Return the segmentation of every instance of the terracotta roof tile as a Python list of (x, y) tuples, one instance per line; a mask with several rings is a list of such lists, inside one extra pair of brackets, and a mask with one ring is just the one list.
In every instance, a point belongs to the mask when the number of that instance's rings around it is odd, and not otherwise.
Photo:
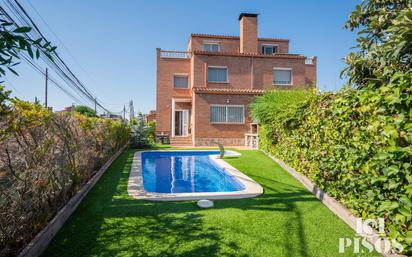
[[(232, 39), (237, 40), (241, 38), (239, 36), (225, 35), (207, 34), (193, 33), (192, 32), (191, 37), (214, 38), (223, 39)], [(280, 41), (289, 42), (289, 39), (273, 38), (258, 38), (258, 40), (267, 41)]]
[(266, 91), (262, 89), (238, 88), (217, 88), (197, 87), (193, 87), (193, 92), (201, 94), (222, 94), (241, 95), (260, 95), (262, 94)]
[(194, 49), (193, 54), (203, 55), (224, 56), (251, 56), (265, 58), (280, 58), (299, 59), (305, 59), (306, 57), (302, 55), (298, 54), (283, 54), (279, 53), (272, 55), (267, 55), (259, 53), (249, 53), (229, 52), (222, 52), (224, 51), (216, 52), (212, 52), (199, 50), (195, 50)]

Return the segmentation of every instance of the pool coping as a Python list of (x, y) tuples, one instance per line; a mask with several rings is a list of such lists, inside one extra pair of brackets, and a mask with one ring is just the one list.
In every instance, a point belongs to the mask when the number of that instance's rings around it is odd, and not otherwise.
[[(219, 158), (219, 155), (211, 155), (211, 157), (217, 165), (225, 169), (225, 171), (236, 178), (245, 188), (245, 190), (229, 192), (210, 192), (188, 193), (160, 193), (146, 192), (144, 189), (141, 169), (142, 171), (141, 154), (145, 152), (187, 152), (191, 151), (200, 152), (211, 151), (209, 150), (149, 150), (145, 151), (139, 151), (134, 154), (132, 166), (128, 182), (128, 195), (136, 199), (142, 199), (156, 201), (178, 201), (199, 200), (206, 199), (213, 200), (234, 199), (251, 198), (263, 194), (263, 190), (262, 186), (249, 177), (238, 170), (223, 160)], [(225, 156), (231, 157), (240, 156), (240, 153), (233, 151), (225, 151)]]

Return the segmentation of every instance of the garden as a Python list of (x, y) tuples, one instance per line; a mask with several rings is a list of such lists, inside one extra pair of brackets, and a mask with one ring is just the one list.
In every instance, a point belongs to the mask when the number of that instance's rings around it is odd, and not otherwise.
[[(129, 123), (96, 117), (94, 110), (85, 109), (69, 112), (53, 112), (37, 103), (30, 103), (10, 96), (10, 92), (0, 87), (0, 256), (16, 256), (91, 179), (104, 164), (119, 151), (123, 151), (104, 173), (44, 252), (43, 256), (309, 256), (354, 256), (353, 251), (340, 251), (339, 239), (357, 237), (354, 231), (322, 203), (300, 183), (271, 159), (268, 155), (276, 157), (307, 177), (328, 194), (363, 219), (383, 218), (385, 222), (384, 235), (400, 244), (405, 255), (412, 256), (412, 109), (412, 5), (408, 0), (390, 1), (369, 0), (356, 7), (345, 25), (347, 29), (358, 32), (356, 49), (345, 58), (346, 67), (342, 74), (348, 81), (346, 86), (337, 92), (321, 92), (315, 89), (270, 91), (254, 99), (250, 107), (252, 117), (259, 122), (259, 150), (238, 150), (241, 156), (225, 157), (225, 161), (263, 186), (264, 194), (256, 198), (216, 201), (213, 209), (200, 209), (194, 201), (164, 202), (137, 200), (128, 195), (127, 185), (135, 152), (147, 147), (169, 149), (168, 146), (153, 145), (155, 124), (145, 124), (141, 114)], [(19, 52), (27, 52), (34, 60), (44, 53), (52, 61), (50, 54), (56, 49), (48, 43), (22, 37), (30, 28), (7, 29), (10, 25), (2, 21), (0, 63), (0, 75), (14, 71)], [(361, 256), (380, 256), (360, 245)]]

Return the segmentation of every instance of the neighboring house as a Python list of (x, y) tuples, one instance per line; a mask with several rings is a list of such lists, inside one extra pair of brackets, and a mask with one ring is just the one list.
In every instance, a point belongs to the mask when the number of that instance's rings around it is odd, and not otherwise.
[(228, 146), (239, 146), (245, 143), (245, 133), (250, 131), (251, 118), (249, 114), (248, 106), (254, 96), (262, 94), (265, 90), (279, 89), (307, 88), (315, 85), (316, 75), (316, 57), (308, 58), (302, 55), (289, 53), (289, 40), (272, 38), (258, 38), (258, 29), (257, 14), (243, 13), (239, 15), (240, 27), (240, 36), (234, 36), (199, 34), (191, 34), (187, 51), (167, 51), (157, 48), (157, 77), (156, 134), (169, 135), (172, 145), (185, 145), (202, 146), (213, 145), (216, 140)]
[(152, 121), (156, 122), (156, 112), (155, 110), (151, 110), (149, 113), (144, 116), (146, 124)]
[(106, 114), (101, 114), (100, 117), (104, 118), (108, 118), (114, 120), (120, 121), (123, 120), (123, 116), (121, 115), (114, 114), (108, 113), (104, 113)]

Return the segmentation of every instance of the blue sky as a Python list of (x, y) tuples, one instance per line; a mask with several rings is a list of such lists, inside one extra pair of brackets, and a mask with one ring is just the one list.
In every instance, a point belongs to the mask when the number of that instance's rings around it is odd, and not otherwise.
[[(186, 1), (86, 0), (20, 0), (22, 4), (39, 26), (49, 40), (58, 47), (58, 51), (76, 74), (107, 108), (113, 111), (120, 111), (129, 100), (133, 100), (135, 111), (147, 112), (155, 108), (156, 62), (156, 47), (169, 50), (185, 50), (190, 33), (202, 33), (232, 35), (239, 35), (238, 15), (242, 12), (250, 12), (259, 13), (259, 37), (290, 38), (290, 53), (318, 56), (318, 88), (327, 91), (339, 89), (344, 82), (338, 76), (344, 65), (342, 59), (355, 44), (356, 34), (343, 29), (343, 25), (349, 14), (360, 1), (347, 0), (287, 1), (260, 1), (232, 0)], [(36, 95), (42, 102), (44, 98), (44, 78), (22, 63), (18, 68), (19, 78), (9, 73), (6, 78), (6, 87), (12, 90), (14, 95), (25, 100), (33, 100)], [(70, 105), (73, 101), (51, 85), (49, 91), (49, 103), (56, 111)]]

